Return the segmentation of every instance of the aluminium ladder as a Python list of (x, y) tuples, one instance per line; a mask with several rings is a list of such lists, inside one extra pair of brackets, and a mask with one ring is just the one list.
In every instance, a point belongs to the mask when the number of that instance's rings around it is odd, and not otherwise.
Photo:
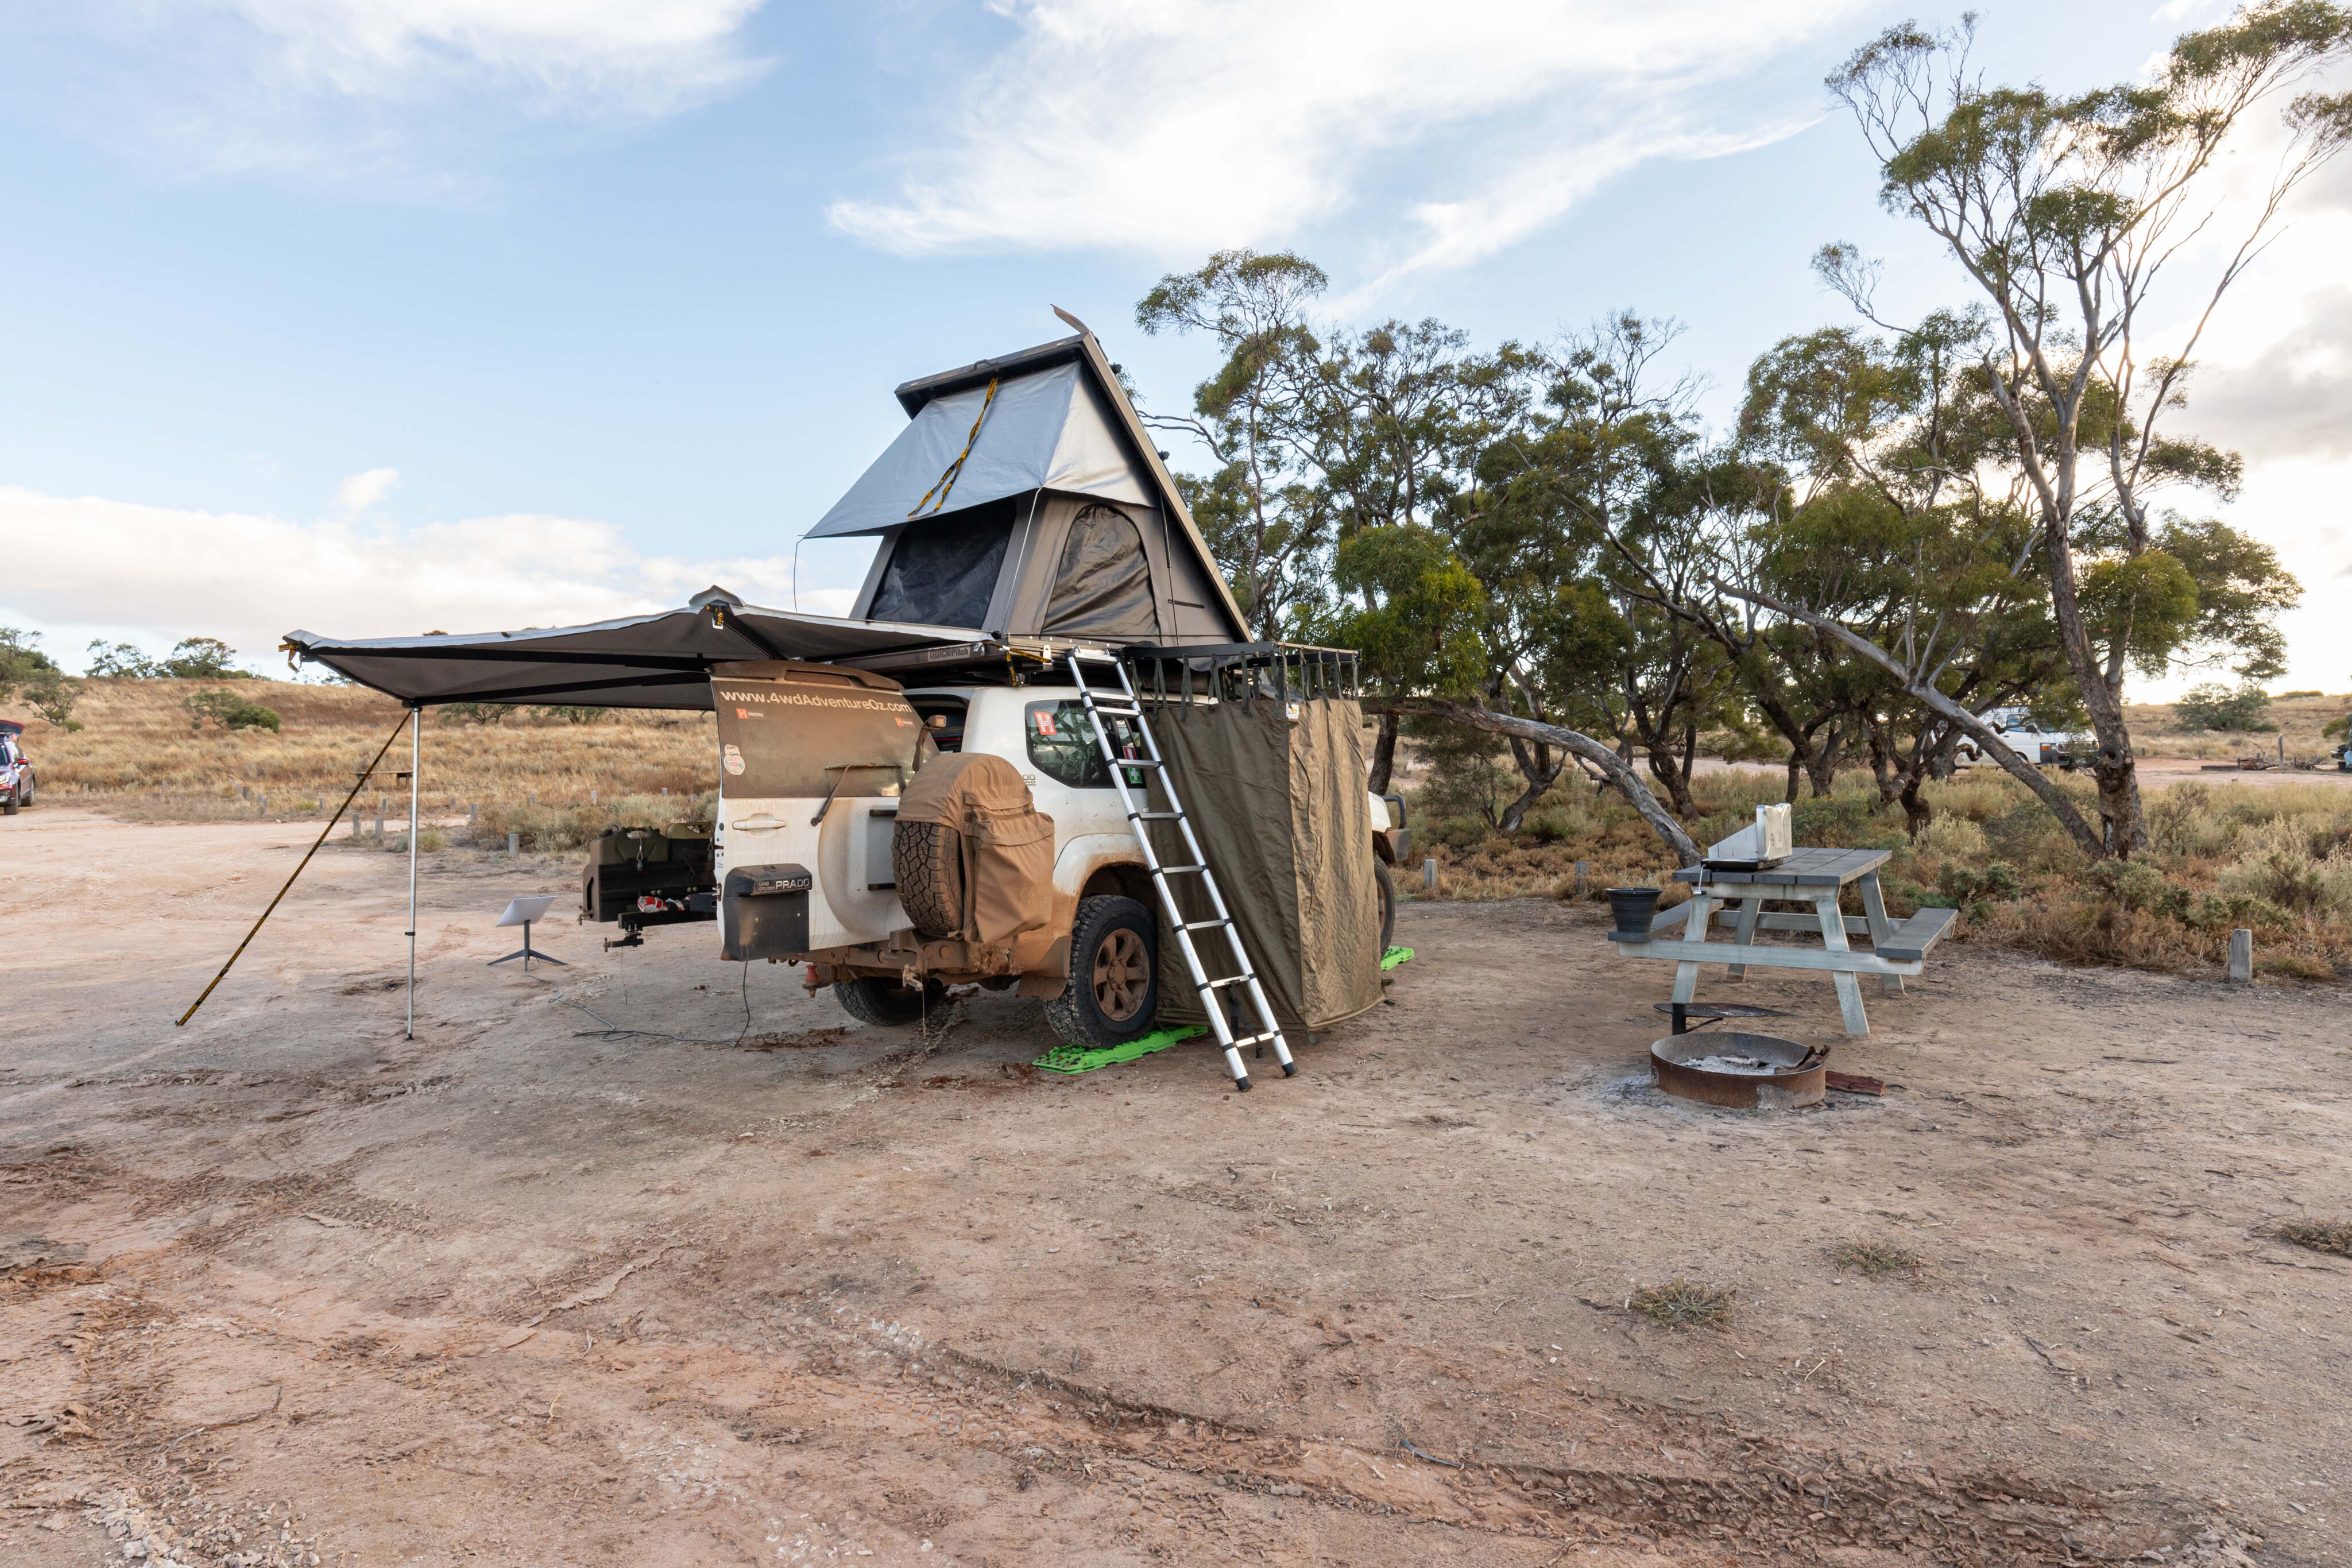
[[(1181, 801), (1122, 661), (1105, 651), (1074, 649), (1067, 654), (1070, 670), (1124, 812), (1136, 833), (1166, 916), (1237, 1090), (1252, 1087), (1239, 1048), (1271, 1043), (1286, 1077), (1296, 1073), (1296, 1065)], [(1202, 930), (1218, 931), (1226, 938), (1237, 975), (1210, 979), (1192, 933)], [(1211, 918), (1187, 922), (1177, 900), (1171, 877), (1197, 875), (1214, 914)], [(1148, 826), (1152, 821), (1174, 821), (1191, 864), (1162, 866), (1153, 846)], [(1256, 1031), (1239, 1037), (1229, 1024), (1219, 992), (1244, 989), (1256, 1019)], [(1130, 794), (1126, 768), (1156, 771), (1170, 810), (1149, 810), (1149, 779), (1141, 804)], [(1134, 723), (1145, 757), (1118, 757), (1106, 720), (1119, 717)], [(1085, 664), (1108, 664), (1118, 678), (1119, 691), (1102, 690), (1103, 703), (1086, 677)]]

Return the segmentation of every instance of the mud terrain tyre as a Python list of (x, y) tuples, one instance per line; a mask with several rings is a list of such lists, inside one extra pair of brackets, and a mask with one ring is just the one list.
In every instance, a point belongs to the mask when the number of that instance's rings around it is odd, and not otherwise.
[(1396, 888), (1391, 870), (1386, 862), (1376, 859), (1375, 867), (1380, 911), (1381, 949), (1383, 958), (1393, 943), (1397, 904)]
[(884, 1027), (903, 1027), (921, 1022), (927, 1011), (940, 1015), (947, 1007), (944, 984), (928, 977), (921, 992), (911, 989), (892, 977), (861, 977), (849, 980), (834, 982), (833, 992), (845, 1011), (863, 1023)]
[(1143, 904), (1124, 897), (1098, 894), (1080, 901), (1074, 922), (1065, 992), (1044, 1005), (1046, 1020), (1060, 1039), (1070, 1045), (1089, 1049), (1116, 1045), (1143, 1037), (1156, 1027), (1158, 965), (1156, 920)]
[(891, 862), (897, 894), (911, 925), (922, 936), (933, 938), (950, 936), (961, 928), (963, 883), (961, 857), (961, 834), (942, 824), (929, 822), (898, 822), (893, 828)]

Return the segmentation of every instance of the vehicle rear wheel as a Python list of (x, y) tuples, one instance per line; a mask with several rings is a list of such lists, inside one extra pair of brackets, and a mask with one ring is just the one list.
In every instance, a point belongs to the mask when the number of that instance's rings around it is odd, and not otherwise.
[(1375, 869), (1380, 909), (1381, 951), (1383, 958), (1393, 943), (1397, 904), (1397, 894), (1392, 873), (1387, 862), (1375, 859)]
[(892, 829), (891, 862), (897, 894), (911, 925), (921, 935), (935, 938), (951, 936), (961, 927), (963, 894), (960, 833), (941, 824), (928, 822), (898, 822)]
[(1154, 1029), (1157, 1008), (1157, 925), (1149, 910), (1133, 899), (1099, 894), (1081, 901), (1073, 925), (1066, 990), (1044, 1008), (1048, 1023), (1066, 1044), (1097, 1049), (1141, 1038)]
[(868, 976), (834, 983), (834, 994), (844, 1009), (859, 1021), (883, 1027), (902, 1027), (921, 1022), (928, 1012), (941, 1013), (947, 1005), (945, 986), (936, 979), (927, 977), (922, 990), (910, 989), (896, 978)]

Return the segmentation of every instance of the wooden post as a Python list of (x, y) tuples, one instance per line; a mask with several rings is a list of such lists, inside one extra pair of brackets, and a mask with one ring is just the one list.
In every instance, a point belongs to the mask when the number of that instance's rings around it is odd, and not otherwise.
[(2252, 932), (2247, 928), (2239, 928), (2232, 931), (2230, 944), (2228, 978), (2232, 983), (2252, 984), (2253, 980), (2252, 963)]
[(520, 852), (520, 831), (509, 831), (508, 837), (508, 852), (510, 856), (517, 856)]
[(1423, 864), (1423, 879), (1425, 891), (1433, 894), (1438, 887), (1438, 863), (1434, 858), (1426, 858)]
[(1574, 865), (1573, 895), (1580, 899), (1588, 894), (1588, 879), (1591, 862), (1586, 861), (1577, 861)]

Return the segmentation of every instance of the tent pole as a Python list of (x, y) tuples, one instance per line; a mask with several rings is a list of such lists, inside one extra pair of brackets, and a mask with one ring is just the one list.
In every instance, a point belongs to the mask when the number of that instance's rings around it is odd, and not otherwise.
[(411, 792), (408, 830), (409, 870), (409, 904), (407, 996), (405, 1038), (414, 1040), (414, 993), (415, 972), (417, 881), (418, 868), (418, 792), (421, 760), (421, 707), (412, 707), (412, 767), (410, 772)]

